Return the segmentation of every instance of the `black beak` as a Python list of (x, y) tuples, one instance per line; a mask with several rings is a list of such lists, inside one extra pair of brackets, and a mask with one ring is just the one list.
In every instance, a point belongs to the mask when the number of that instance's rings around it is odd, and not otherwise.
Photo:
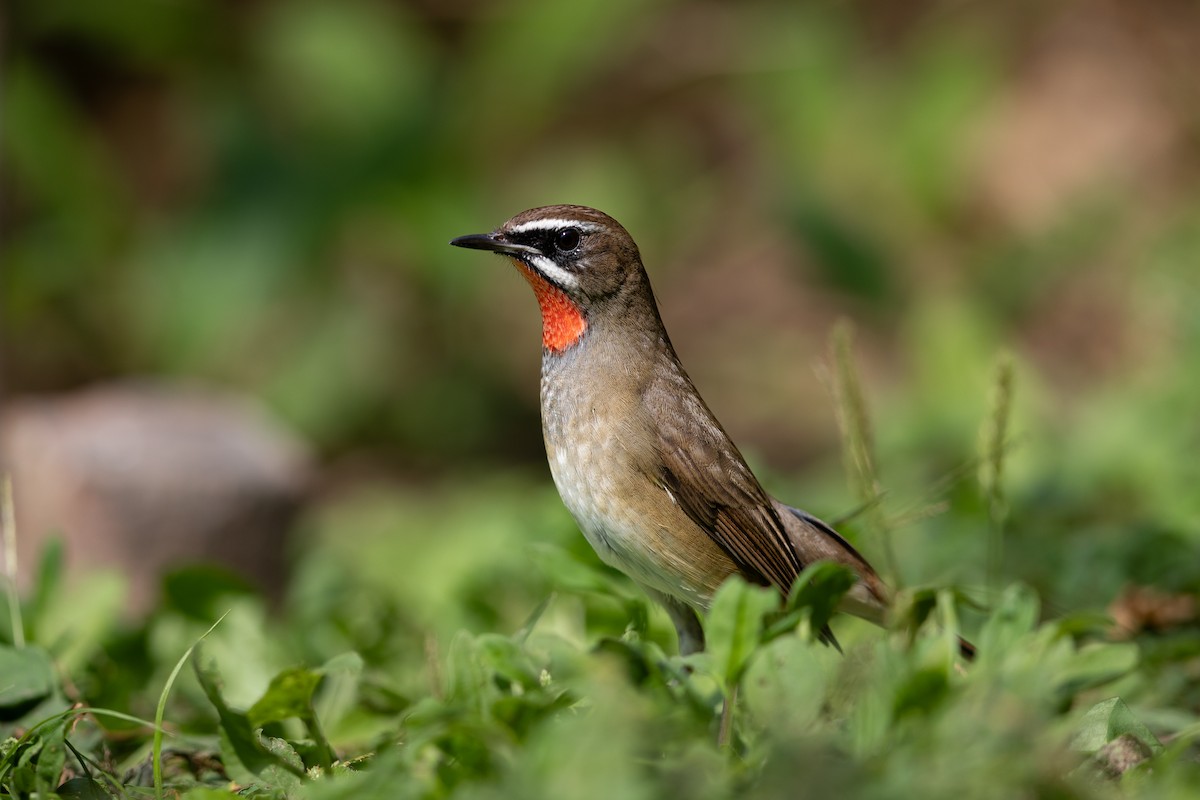
[(540, 252), (535, 248), (521, 244), (506, 241), (502, 235), (496, 232), (487, 234), (472, 234), (458, 237), (450, 241), (450, 245), (471, 249), (490, 251), (508, 255), (518, 256), (522, 254)]

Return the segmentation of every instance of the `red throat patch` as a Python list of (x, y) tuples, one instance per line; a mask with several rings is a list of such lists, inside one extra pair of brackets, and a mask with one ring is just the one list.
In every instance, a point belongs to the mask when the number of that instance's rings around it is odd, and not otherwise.
[(587, 328), (587, 322), (578, 306), (563, 292), (551, 284), (518, 259), (511, 259), (533, 289), (541, 310), (543, 330), (542, 335), (543, 347), (553, 352), (563, 352), (581, 339)]

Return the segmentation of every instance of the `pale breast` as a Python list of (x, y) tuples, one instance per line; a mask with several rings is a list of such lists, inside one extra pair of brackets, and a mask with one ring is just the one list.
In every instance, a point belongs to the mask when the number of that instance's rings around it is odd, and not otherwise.
[(621, 385), (605, 385), (602, 392), (589, 392), (576, 383), (552, 372), (543, 375), (542, 390), (543, 430), (550, 470), (561, 497), (599, 557), (639, 582), (704, 609), (720, 583), (735, 570), (732, 561), (679, 507), (668, 490), (656, 481), (646, 450), (652, 440), (651, 422), (635, 392), (622, 392)]

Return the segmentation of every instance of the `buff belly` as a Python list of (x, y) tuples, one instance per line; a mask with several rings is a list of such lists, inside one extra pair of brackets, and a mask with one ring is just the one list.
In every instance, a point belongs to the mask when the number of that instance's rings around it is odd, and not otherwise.
[[(632, 457), (630, 445), (619, 436), (597, 436), (577, 428), (590, 427), (587, 420), (571, 413), (546, 429), (546, 449), (552, 475), (563, 502), (600, 558), (641, 584), (680, 599), (697, 608), (706, 609), (716, 588), (736, 569), (724, 552), (682, 511), (667, 490), (654, 484), (644, 471), (629, 463)], [(576, 428), (576, 435), (566, 435), (566, 428)]]

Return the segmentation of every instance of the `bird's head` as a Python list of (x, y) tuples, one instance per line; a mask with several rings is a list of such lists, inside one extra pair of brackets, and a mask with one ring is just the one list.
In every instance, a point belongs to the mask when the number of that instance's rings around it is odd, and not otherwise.
[(553, 352), (564, 352), (584, 337), (592, 317), (628, 295), (648, 292), (648, 284), (636, 244), (621, 224), (602, 212), (583, 206), (557, 205), (532, 209), (518, 214), (490, 233), (461, 236), (451, 241), (452, 245), (495, 252), (509, 257), (533, 288), (542, 311), (544, 348)]

